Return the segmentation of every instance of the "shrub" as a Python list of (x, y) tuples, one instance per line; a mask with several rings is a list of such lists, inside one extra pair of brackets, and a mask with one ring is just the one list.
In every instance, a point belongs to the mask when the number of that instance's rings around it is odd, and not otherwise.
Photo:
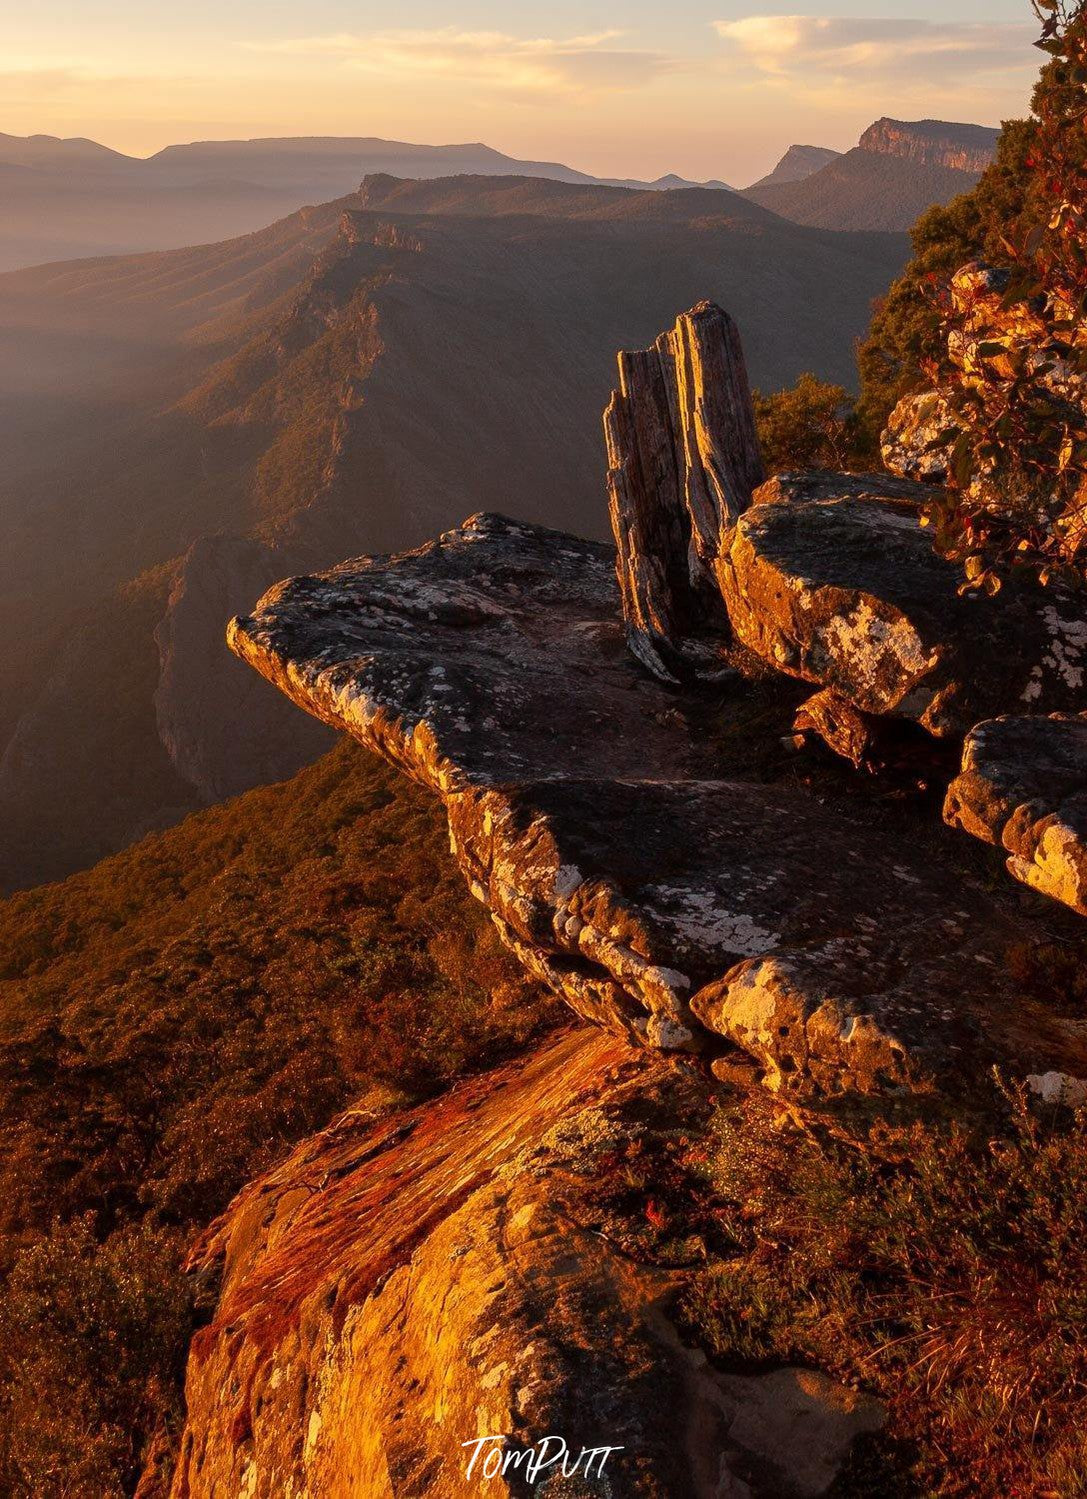
[(755, 414), (760, 445), (767, 473), (774, 474), (787, 471), (817, 468), (839, 470), (854, 467), (857, 457), (855, 420), (852, 401), (842, 387), (820, 381), (812, 372), (801, 375), (794, 386), (769, 395), (754, 392)]
[(786, 1136), (745, 1108), (721, 1111), (713, 1154), (718, 1189), (746, 1233), (741, 1257), (707, 1268), (684, 1296), (681, 1313), (690, 1331), (719, 1359), (732, 1366), (788, 1361), (811, 1364), (873, 1389), (887, 1401), (897, 1469), (911, 1471), (920, 1493), (998, 1499), (1011, 1494), (1082, 1494), (1087, 1483), (1087, 1115), (1029, 1106), (1019, 1094), (1003, 1094), (1001, 1118), (986, 1128), (936, 1121)]
[(180, 1384), (190, 1329), (189, 1305), (175, 1235), (141, 1226), (123, 1228), (100, 1244), (88, 1219), (75, 1219), (18, 1253), (0, 1303), (4, 1332), (0, 1361), (4, 1375), (0, 1460), (5, 1492), (28, 1499), (109, 1499), (132, 1492), (147, 1444), (164, 1422), (178, 1423), (181, 1413)]

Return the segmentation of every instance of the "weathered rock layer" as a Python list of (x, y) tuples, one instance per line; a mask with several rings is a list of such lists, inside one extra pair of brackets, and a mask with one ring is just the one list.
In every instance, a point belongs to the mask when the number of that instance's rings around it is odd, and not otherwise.
[(1083, 1071), (1082, 1042), (1042, 1007), (1015, 994), (1005, 973), (1004, 951), (1024, 936), (1023, 917), (965, 879), (936, 839), (894, 848), (861, 806), (824, 804), (803, 790), (720, 774), (725, 747), (745, 721), (747, 686), (677, 690), (644, 674), (625, 648), (610, 548), (491, 516), (478, 516), (414, 553), (360, 560), (280, 584), (229, 631), (233, 649), (314, 715), (351, 733), (436, 791), (446, 805), (453, 849), (475, 894), (487, 903), (508, 945), (582, 1014), (653, 1045), (701, 1053), (709, 1063), (738, 1047), (752, 1055), (777, 1087), (868, 1090), (952, 1080), (957, 1089), (999, 1059), (1033, 1070)]
[(1087, 916), (1087, 717), (1079, 714), (1029, 717), (1006, 717), (981, 723), (966, 737), (961, 772), (949, 787), (944, 812), (946, 822), (1008, 851), (1008, 872), (1027, 885)]
[(981, 718), (1020, 707), (1049, 712), (1080, 707), (1087, 699), (1087, 624), (1076, 601), (1013, 582), (996, 598), (961, 591), (960, 567), (936, 554), (917, 512), (926, 495), (923, 487), (878, 476), (802, 475), (780, 477), (755, 495), (756, 502), (739, 519), (717, 571), (733, 628), (741, 641), (775, 668), (834, 690), (861, 712), (912, 719), (936, 737), (963, 735)]

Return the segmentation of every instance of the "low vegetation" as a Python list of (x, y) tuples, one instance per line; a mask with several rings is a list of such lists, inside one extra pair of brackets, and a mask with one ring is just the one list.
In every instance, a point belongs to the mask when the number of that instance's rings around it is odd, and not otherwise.
[(130, 1492), (148, 1445), (176, 1433), (189, 1310), (179, 1261), (194, 1232), (224, 1207), (238, 1188), (294, 1143), (363, 1095), (377, 1103), (419, 1098), (513, 1051), (556, 1017), (557, 1005), (523, 977), (452, 864), (442, 817), (429, 798), (346, 742), (293, 780), (212, 808), (66, 881), (14, 896), (0, 906), (0, 1269), (4, 1272), (0, 1491), (42, 1499), (105, 1499)]
[(1003, 1499), (1008, 1495), (1071, 1496), (1087, 1489), (1087, 1118), (1050, 1105), (1040, 1112), (994, 1086), (994, 1118), (976, 1126), (936, 1121), (811, 1129), (804, 1133), (758, 1098), (738, 1098), (720, 1109), (714, 1126), (688, 1152), (684, 1165), (717, 1193), (719, 1221), (736, 1243), (731, 1255), (712, 1257), (686, 1293), (680, 1313), (688, 1331), (728, 1368), (754, 1368), (787, 1362), (818, 1367), (881, 1396), (889, 1410), (888, 1430), (842, 1483), (841, 1493)]
[(864, 457), (854, 402), (843, 387), (819, 380), (813, 373), (805, 373), (790, 387), (768, 395), (753, 392), (755, 414), (760, 446), (766, 471), (770, 474), (809, 469), (850, 470), (862, 465)]

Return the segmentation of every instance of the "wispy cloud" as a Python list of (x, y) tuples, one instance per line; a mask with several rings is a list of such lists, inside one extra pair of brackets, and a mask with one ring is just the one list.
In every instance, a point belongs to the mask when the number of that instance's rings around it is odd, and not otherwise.
[(452, 27), (428, 30), (384, 30), (366, 34), (341, 33), (253, 44), (258, 50), (293, 56), (335, 58), (352, 67), (383, 76), (455, 81), (511, 93), (543, 95), (634, 90), (643, 87), (672, 66), (672, 60), (663, 53), (614, 46), (624, 33), (612, 30), (564, 38), (526, 38), (495, 31), (464, 31)]
[(1037, 70), (1037, 54), (1029, 47), (1035, 31), (1029, 26), (930, 22), (904, 18), (842, 18), (794, 15), (769, 15), (714, 22), (714, 30), (744, 60), (764, 74), (793, 77), (806, 75), (823, 84), (828, 75), (845, 78), (863, 76), (867, 82), (908, 72), (916, 79), (943, 84), (956, 75), (964, 80), (986, 74)]

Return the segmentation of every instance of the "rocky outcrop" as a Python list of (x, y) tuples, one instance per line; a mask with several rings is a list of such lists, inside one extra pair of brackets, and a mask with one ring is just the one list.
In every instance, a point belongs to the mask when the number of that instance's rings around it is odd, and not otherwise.
[[(923, 1087), (950, 1081), (959, 1093), (995, 1060), (1079, 1074), (1079, 1041), (1049, 1013), (1013, 992), (1004, 970), (1004, 950), (1023, 936), (1023, 917), (971, 883), (946, 853), (940, 829), (919, 829), (895, 847), (862, 805), (826, 803), (796, 787), (768, 784), (751, 768), (748, 687), (674, 689), (645, 674), (625, 648), (611, 549), (494, 516), (477, 516), (413, 554), (363, 559), (279, 585), (229, 629), (232, 649), (314, 715), (354, 735), (433, 790), (446, 806), (454, 855), (510, 947), (580, 1013), (650, 1045), (699, 1054), (710, 1066), (741, 1050), (756, 1059), (770, 1085), (794, 1091)], [(797, 516), (812, 507), (776, 504), (758, 510)]]
[(749, 199), (794, 222), (832, 230), (892, 231), (904, 234), (924, 211), (936, 203), (947, 203), (972, 188), (994, 154), (999, 132), (982, 127), (931, 121), (905, 122), (885, 119), (876, 122), (863, 133), (856, 147), (823, 163), (815, 171), (802, 173), (789, 179), (774, 174), (744, 191)]
[[(1006, 269), (972, 261), (952, 275), (948, 289), (952, 327), (947, 340), (948, 357), (964, 391), (983, 390), (988, 380), (1029, 380), (1034, 395), (1077, 426), (1082, 425), (1087, 405), (1087, 379), (1061, 351), (1053, 348), (1051, 318), (1071, 328), (1077, 321), (1076, 311), (1068, 305), (1047, 306), (1044, 296), (1004, 305), (1011, 276)], [(882, 461), (895, 474), (942, 484), (949, 475), (958, 428), (953, 403), (955, 394), (947, 384), (904, 397), (893, 411), (881, 439)], [(981, 471), (968, 485), (967, 496), (983, 506), (993, 502)], [(1084, 335), (1072, 334), (1073, 343)]]
[(724, 541), (764, 477), (744, 356), (736, 325), (718, 306), (704, 302), (685, 314), (647, 350), (618, 354), (619, 384), (605, 413), (610, 513), (618, 548), (617, 568), (629, 648), (650, 671), (667, 681), (721, 670), (721, 645), (727, 628), (713, 571)]
[(540, 1053), (411, 1111), (380, 1118), (351, 1111), (242, 1193), (194, 1255), (193, 1273), (223, 1283), (213, 1319), (194, 1339), (187, 1382), (187, 1420), (173, 1498), (403, 1499), (428, 1493), (452, 1499), (485, 1492), (524, 1499), (531, 1493), (621, 1494), (636, 1499), (813, 1499), (830, 1487), (855, 1437), (883, 1423), (879, 1404), (815, 1371), (783, 1368), (755, 1375), (721, 1374), (682, 1341), (670, 1315), (672, 1301), (706, 1258), (704, 1238), (658, 1234), (610, 1216), (599, 1187), (625, 1151), (653, 1163), (677, 1134), (704, 1129), (710, 1105), (696, 1079), (644, 1054), (632, 1056), (616, 1037), (563, 1036)]
[(1087, 916), (1087, 716), (1053, 715), (1033, 717), (1006, 717), (978, 724), (966, 739), (961, 772), (948, 789), (944, 813), (947, 823), (1008, 851), (1007, 870), (1025, 884)]
[(893, 410), (881, 435), (881, 457), (889, 471), (906, 479), (934, 485), (944, 485), (948, 480), (950, 445), (948, 435), (954, 424), (953, 415), (942, 393), (937, 390), (930, 390), (901, 399)]
[(717, 569), (733, 629), (743, 644), (777, 669), (832, 689), (862, 713), (906, 718), (938, 737), (961, 736), (983, 717), (1019, 707), (1055, 711), (1077, 708), (1087, 702), (1087, 622), (1077, 600), (1013, 581), (995, 598), (962, 591), (959, 566), (937, 555), (917, 513), (926, 491), (872, 476), (800, 476), (779, 480), (738, 520), (728, 552)]

